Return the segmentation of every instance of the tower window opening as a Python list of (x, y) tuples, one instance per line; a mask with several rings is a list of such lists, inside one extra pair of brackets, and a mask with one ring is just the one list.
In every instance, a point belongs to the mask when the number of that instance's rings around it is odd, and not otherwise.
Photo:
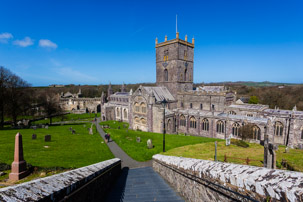
[(166, 68), (164, 71), (164, 81), (168, 81), (168, 70)]

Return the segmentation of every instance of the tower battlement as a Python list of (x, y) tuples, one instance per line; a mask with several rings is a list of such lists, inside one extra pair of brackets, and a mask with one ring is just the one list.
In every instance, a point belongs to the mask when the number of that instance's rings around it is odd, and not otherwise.
[(187, 39), (187, 35), (185, 35), (185, 39), (183, 40), (179, 38), (179, 33), (177, 33), (176, 36), (176, 38), (171, 40), (167, 40), (167, 36), (165, 36), (165, 38), (164, 42), (160, 42), (159, 44), (158, 39), (159, 38), (156, 38), (155, 43), (156, 46), (154, 47), (156, 48), (164, 46), (175, 43), (179, 43), (190, 47), (194, 48), (194, 44), (195, 40), (196, 39), (192, 38), (192, 43), (188, 42)]

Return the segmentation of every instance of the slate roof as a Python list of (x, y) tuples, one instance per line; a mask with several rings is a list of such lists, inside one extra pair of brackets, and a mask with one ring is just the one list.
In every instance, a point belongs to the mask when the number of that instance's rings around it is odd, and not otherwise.
[(267, 109), (263, 111), (270, 114), (288, 115), (292, 114), (299, 115), (303, 115), (303, 111), (296, 111), (288, 110), (272, 109)]
[(157, 102), (165, 100), (164, 99), (164, 98), (168, 101), (172, 102), (176, 101), (176, 100), (166, 87), (156, 87), (144, 86), (143, 88), (145, 89), (147, 93), (151, 95), (154, 94), (155, 97)]
[(227, 118), (235, 119), (246, 120), (250, 122), (256, 122), (263, 123), (267, 123), (268, 118), (254, 117), (249, 117), (241, 115), (234, 115), (225, 113), (221, 113), (217, 115), (218, 117)]
[(214, 92), (221, 92), (225, 91), (224, 86), (200, 86), (195, 90), (199, 91)]
[(239, 104), (241, 105), (232, 104), (234, 105), (230, 105), (229, 108), (236, 108), (246, 110), (256, 110), (261, 111), (266, 109), (270, 106), (266, 105), (254, 104)]

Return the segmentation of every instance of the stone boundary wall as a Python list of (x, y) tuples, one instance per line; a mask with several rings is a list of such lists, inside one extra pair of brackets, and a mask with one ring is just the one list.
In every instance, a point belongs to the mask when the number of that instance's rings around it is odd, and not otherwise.
[(104, 201), (106, 195), (111, 185), (119, 175), (121, 171), (121, 160), (117, 158), (109, 160), (66, 172), (43, 178), (31, 181), (17, 185), (0, 189), (0, 201), (8, 202), (23, 201), (71, 201), (75, 202), (82, 201)]
[(250, 166), (227, 163), (187, 158), (161, 155), (158, 154), (153, 156), (153, 169), (157, 172), (166, 180), (188, 201), (274, 201), (288, 201), (292, 202), (299, 201), (303, 201), (303, 173), (290, 171), (267, 169), (268, 168)]

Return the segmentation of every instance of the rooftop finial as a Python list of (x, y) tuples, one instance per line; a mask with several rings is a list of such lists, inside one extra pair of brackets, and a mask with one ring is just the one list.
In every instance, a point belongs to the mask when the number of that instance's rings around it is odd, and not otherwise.
[(195, 42), (194, 36), (192, 39), (192, 44), (196, 43)]
[(185, 41), (187, 41), (187, 35), (185, 35)]
[(178, 33), (177, 24), (177, 13), (176, 16), (176, 33)]
[(156, 46), (158, 43), (158, 38), (156, 37), (155, 42)]
[(167, 40), (167, 35), (165, 35), (165, 43)]

